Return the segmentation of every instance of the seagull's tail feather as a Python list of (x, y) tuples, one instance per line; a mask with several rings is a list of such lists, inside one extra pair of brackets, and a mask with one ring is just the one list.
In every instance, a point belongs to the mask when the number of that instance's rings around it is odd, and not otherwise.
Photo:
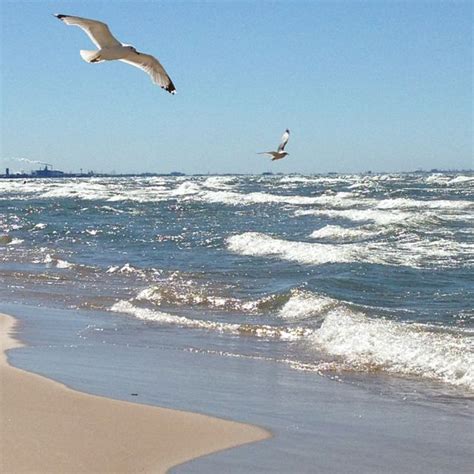
[(101, 62), (102, 60), (99, 59), (99, 51), (80, 50), (80, 54), (83, 60), (89, 63)]

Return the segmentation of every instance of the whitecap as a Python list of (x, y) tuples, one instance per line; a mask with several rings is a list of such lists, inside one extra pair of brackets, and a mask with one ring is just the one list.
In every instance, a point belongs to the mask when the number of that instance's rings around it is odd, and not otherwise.
[(320, 239), (324, 239), (340, 241), (349, 241), (363, 238), (367, 238), (377, 236), (381, 234), (381, 231), (365, 229), (363, 228), (349, 228), (343, 227), (336, 225), (327, 225), (323, 227), (312, 232), (310, 235), (311, 238)]
[(106, 273), (111, 273), (130, 274), (128, 275), (133, 274), (144, 277), (146, 276), (144, 271), (135, 267), (131, 265), (127, 262), (122, 266), (110, 266), (106, 271)]
[(6, 244), (10, 246), (18, 245), (24, 242), (24, 239), (14, 238), (13, 237), (11, 241)]
[[(72, 263), (65, 260), (61, 259), (51, 256), (51, 254), (47, 253), (43, 259), (37, 259), (33, 260), (33, 263), (40, 263), (49, 265), (54, 266), (57, 268), (64, 269), (71, 268), (75, 266), (76, 265)], [(43, 251), (46, 249), (40, 249)]]
[(219, 203), (231, 205), (275, 204), (286, 204), (298, 206), (310, 205), (331, 206), (337, 208), (349, 208), (357, 205), (364, 204), (369, 205), (373, 203), (372, 200), (357, 198), (351, 193), (324, 194), (319, 196), (305, 196), (283, 195), (278, 195), (270, 193), (258, 192), (247, 193), (247, 194), (228, 191), (208, 191), (199, 194), (196, 198), (211, 203)]
[(425, 209), (474, 209), (474, 203), (463, 200), (418, 200), (407, 198), (395, 198), (393, 199), (385, 199), (380, 201), (377, 205), (377, 209), (416, 209), (420, 208)]
[(147, 321), (151, 321), (162, 324), (177, 325), (185, 327), (226, 333), (265, 338), (276, 338), (289, 341), (297, 340), (309, 335), (313, 330), (299, 327), (290, 328), (266, 325), (260, 325), (229, 323), (197, 319), (193, 319), (164, 312), (138, 307), (128, 301), (120, 300), (111, 307), (111, 311), (128, 314), (132, 315), (138, 319)]
[[(285, 341), (302, 341), (306, 344), (310, 344), (319, 351), (337, 358), (332, 361), (310, 364), (294, 361), (295, 368), (306, 370), (309, 367), (321, 370), (347, 370), (367, 372), (380, 371), (399, 375), (423, 377), (474, 390), (474, 355), (472, 343), (465, 333), (459, 332), (445, 332), (442, 328), (416, 324), (399, 323), (382, 318), (374, 319), (341, 306), (331, 309), (333, 302), (323, 298), (318, 301), (313, 300), (319, 310), (328, 310), (319, 329), (313, 329), (301, 326), (280, 326), (228, 323), (190, 318), (135, 306), (130, 301), (120, 300), (111, 307), (111, 311), (130, 315), (138, 319), (168, 325), (176, 325), (184, 327), (237, 335), (246, 337), (275, 338)], [(287, 319), (301, 318), (300, 310), (296, 310), (296, 318), (293, 309), (284, 310)], [(311, 307), (310, 298), (306, 294), (307, 302)], [(309, 308), (305, 308), (302, 314), (307, 314)]]
[(65, 260), (57, 259), (55, 263), (56, 267), (64, 269), (73, 267), (75, 265)]
[(339, 308), (328, 313), (320, 329), (313, 333), (312, 338), (317, 347), (323, 349), (332, 355), (340, 356), (356, 370), (370, 371), (377, 370), (406, 375), (413, 375), (440, 380), (453, 385), (464, 386), (474, 390), (474, 355), (472, 341), (462, 333), (452, 334), (427, 326), (395, 322), (384, 319), (371, 319), (362, 314)]
[(259, 300), (245, 300), (213, 294), (211, 289), (206, 286), (198, 286), (191, 280), (182, 279), (172, 276), (169, 279), (159, 284), (144, 289), (140, 291), (135, 299), (138, 301), (146, 301), (158, 306), (165, 305), (196, 305), (229, 311), (238, 311), (250, 313), (259, 311), (262, 305), (268, 304), (268, 298), (263, 298)]
[(242, 255), (272, 257), (303, 264), (316, 265), (328, 263), (346, 263), (357, 262), (392, 265), (402, 265), (417, 268), (435, 265), (454, 266), (461, 264), (467, 266), (474, 265), (474, 245), (443, 239), (430, 240), (421, 238), (415, 235), (408, 235), (398, 241), (349, 243), (345, 244), (314, 243), (283, 240), (265, 234), (254, 232), (249, 232), (232, 236), (227, 239), (228, 249)]
[(170, 193), (173, 196), (187, 196), (195, 194), (200, 192), (202, 188), (199, 184), (193, 181), (186, 181), (182, 183), (175, 189)]
[(319, 295), (310, 292), (295, 290), (289, 299), (278, 312), (278, 317), (291, 321), (301, 320), (310, 318), (321, 317), (331, 308), (337, 305), (337, 301), (327, 296)]
[(100, 207), (100, 209), (105, 211), (114, 213), (119, 214), (124, 213), (124, 211), (107, 205), (104, 205)]
[(323, 209), (319, 210), (315, 209), (295, 210), (295, 216), (305, 216), (309, 215), (320, 216), (324, 216), (335, 219), (344, 219), (356, 222), (366, 222), (370, 221), (383, 226), (391, 224), (398, 224), (405, 223), (414, 216), (411, 212), (397, 211), (389, 211), (373, 209), (345, 209), (341, 210), (329, 209)]
[(469, 176), (459, 175), (461, 176), (457, 176), (449, 180), (448, 184), (451, 185), (455, 184), (474, 183), (474, 176)]
[(235, 176), (210, 176), (203, 182), (203, 186), (207, 188), (213, 189), (217, 189), (232, 188), (236, 180)]

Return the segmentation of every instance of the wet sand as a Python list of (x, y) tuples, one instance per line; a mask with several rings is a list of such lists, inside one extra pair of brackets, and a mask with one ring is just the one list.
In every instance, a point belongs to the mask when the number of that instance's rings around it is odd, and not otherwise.
[(200, 456), (268, 438), (271, 433), (261, 428), (193, 413), (142, 405), (81, 393), (41, 376), (10, 366), (7, 361), (6, 350), (22, 345), (10, 335), (16, 319), (0, 313), (0, 411), (1, 415), (0, 436), (0, 471), (7, 473), (44, 472), (53, 473), (90, 472), (164, 472), (172, 467)]

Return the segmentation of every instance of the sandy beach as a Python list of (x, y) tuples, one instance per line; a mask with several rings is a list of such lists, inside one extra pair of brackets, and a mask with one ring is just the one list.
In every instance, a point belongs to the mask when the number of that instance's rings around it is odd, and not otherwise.
[(7, 361), (6, 350), (22, 345), (10, 335), (15, 323), (15, 318), (0, 314), (1, 352), (0, 366), (1, 382), (1, 450), (0, 471), (7, 473), (42, 472), (164, 472), (173, 466), (203, 455), (268, 438), (270, 434), (261, 428), (197, 414), (119, 401), (77, 392), (61, 384), (40, 376), (10, 366)]

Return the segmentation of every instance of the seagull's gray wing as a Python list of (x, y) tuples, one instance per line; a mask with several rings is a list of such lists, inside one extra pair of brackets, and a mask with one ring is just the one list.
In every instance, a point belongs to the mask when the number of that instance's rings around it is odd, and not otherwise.
[(121, 46), (121, 44), (111, 33), (108, 27), (105, 23), (99, 21), (78, 17), (59, 14), (55, 14), (55, 16), (66, 24), (80, 27), (89, 37), (98, 48), (109, 48), (115, 46)]
[(284, 132), (284, 133), (281, 139), (281, 142), (278, 148), (278, 152), (282, 152), (288, 142), (290, 133), (288, 129)]
[(143, 70), (150, 76), (153, 82), (172, 94), (177, 93), (174, 85), (170, 78), (161, 64), (156, 58), (148, 54), (129, 52), (126, 57), (119, 60)]

